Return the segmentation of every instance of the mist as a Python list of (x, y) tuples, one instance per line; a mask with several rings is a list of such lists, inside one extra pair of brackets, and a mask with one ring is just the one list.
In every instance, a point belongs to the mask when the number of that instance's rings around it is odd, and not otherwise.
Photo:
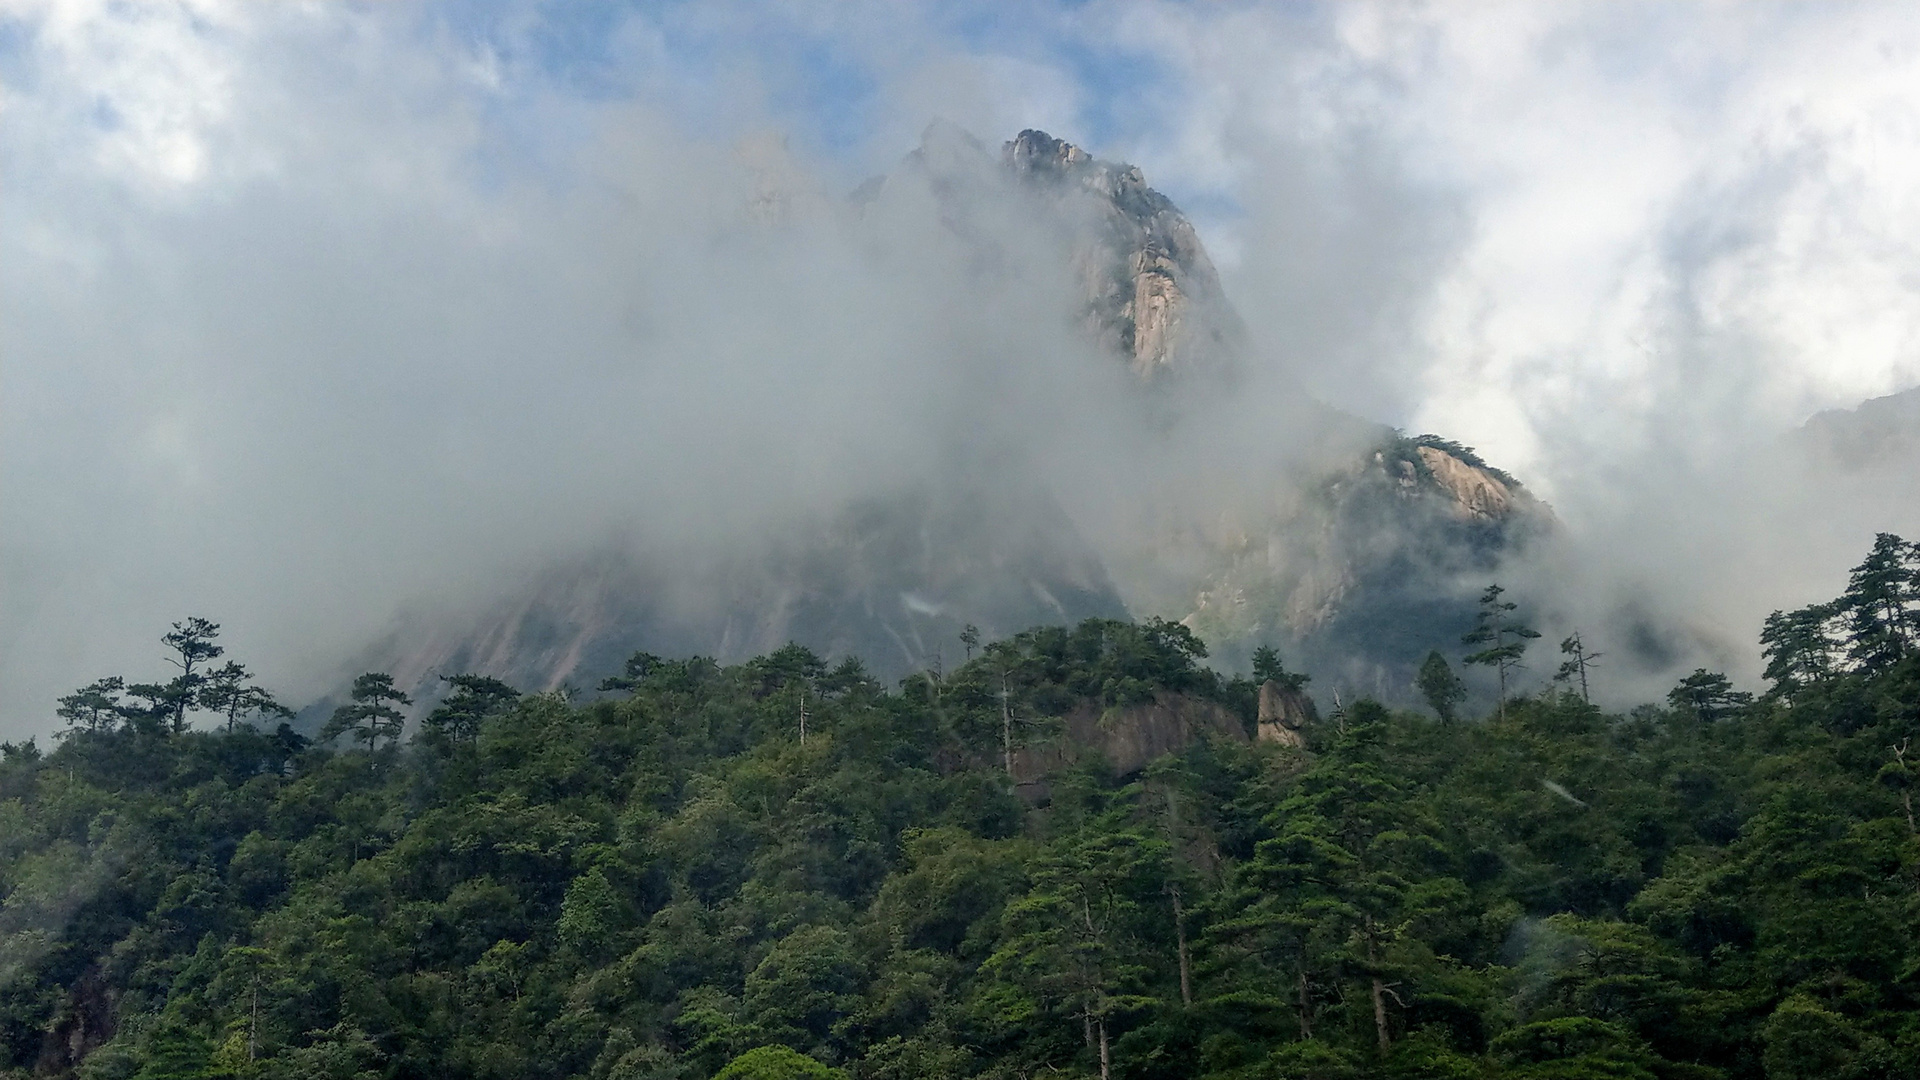
[[(93, 4), (16, 4), (0, 70), (0, 228), (10, 240), (0, 284), (0, 736), (50, 731), (54, 697), (103, 674), (155, 672), (165, 625), (193, 613), (223, 622), (223, 642), (291, 701), (325, 691), (348, 659), (415, 606), (479, 603), (555, 561), (615, 547), (702, 569), (757, 552), (855, 502), (937, 481), (1031, 477), (1108, 559), (1141, 558), (1154, 510), (1174, 499), (1205, 508), (1281, 497), (1292, 464), (1350, 451), (1301, 419), (1308, 393), (1364, 419), (1463, 440), (1551, 502), (1565, 530), (1510, 582), (1549, 630), (1584, 627), (1625, 662), (1609, 699), (1657, 697), (1667, 674), (1705, 663), (1751, 681), (1759, 617), (1835, 594), (1876, 530), (1920, 532), (1910, 471), (1809, 465), (1788, 434), (1810, 415), (1920, 383), (1913, 274), (1920, 249), (1920, 24), (1895, 8), (1693, 12), (1603, 6), (1445, 16), (1387, 4), (1307, 8), (1094, 4), (970, 37), (928, 7), (668, 10), (582, 27), (543, 7), (509, 7), (464, 20), (445, 9), (272, 8), (207, 3), (128, 10)], [(1159, 406), (1077, 330), (1064, 245), (984, 176), (974, 193), (941, 194), (902, 163), (941, 116), (987, 148), (1031, 125), (1141, 168), (1197, 221), (1249, 338), (1233, 384)], [(1137, 80), (1071, 57), (1137, 58)], [(891, 178), (870, 204), (848, 196), (875, 172)]]

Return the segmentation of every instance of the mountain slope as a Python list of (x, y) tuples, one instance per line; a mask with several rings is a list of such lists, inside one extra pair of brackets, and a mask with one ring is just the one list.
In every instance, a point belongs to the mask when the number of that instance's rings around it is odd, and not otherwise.
[(1086, 296), (1081, 321), (1090, 335), (1152, 388), (1172, 377), (1200, 378), (1206, 388), (1172, 406), (1188, 410), (1182, 421), (1201, 424), (1222, 399), (1252, 392), (1287, 398), (1295, 444), (1323, 448), (1241, 479), (1220, 496), (1198, 499), (1184, 482), (1152, 514), (1153, 522), (1134, 551), (1108, 551), (1120, 589), (1137, 613), (1182, 619), (1230, 662), (1240, 661), (1256, 644), (1284, 644), (1335, 682), (1388, 698), (1403, 697), (1413, 667), (1431, 647), (1452, 645), (1471, 623), (1473, 599), (1505, 557), (1555, 528), (1553, 514), (1517, 481), (1457, 443), (1431, 435), (1414, 438), (1334, 411), (1281, 379), (1256, 383), (1239, 377), (1256, 362), (1215, 269), (1190, 222), (1132, 166), (1104, 162), (1043, 132), (1027, 130), (1003, 145), (1003, 165), (1077, 226), (1070, 260)]
[(1030, 128), (1005, 144), (1002, 155), (1006, 167), (1029, 187), (1064, 203), (1076, 197), (1091, 210), (1074, 250), (1075, 269), (1086, 293), (1082, 324), (1101, 347), (1126, 359), (1135, 373), (1146, 378), (1182, 366), (1220, 358), (1240, 344), (1239, 320), (1225, 300), (1216, 271), (1191, 223), (1166, 196), (1147, 186), (1139, 168), (1099, 161), (1071, 144)]
[(1799, 444), (1833, 465), (1852, 470), (1899, 465), (1920, 459), (1920, 386), (1899, 393), (1871, 399), (1850, 410), (1828, 410), (1811, 417), (1795, 435)]
[[(617, 548), (546, 567), (473, 617), (415, 617), (362, 659), (430, 697), (438, 675), (473, 669), (529, 688), (590, 687), (634, 650), (738, 659), (794, 640), (831, 655), (865, 655), (885, 679), (946, 662), (969, 623), (991, 639), (1031, 625), (1128, 614), (1185, 620), (1232, 666), (1259, 644), (1278, 644), (1327, 673), (1326, 682), (1399, 697), (1425, 650), (1454, 641), (1471, 617), (1471, 599), (1505, 555), (1552, 526), (1551, 514), (1515, 481), (1457, 445), (1428, 435), (1417, 439), (1336, 412), (1282, 381), (1253, 382), (1244, 329), (1191, 222), (1134, 167), (1102, 161), (1044, 132), (1025, 130), (995, 152), (963, 131), (936, 123), (896, 174), (865, 184), (850, 203), (854, 216), (931, 212), (981, 282), (1064, 280), (1059, 318), (1129, 374), (1112, 425), (1133, 425), (1141, 463), (1171, 462), (1156, 479), (1129, 478), (1124, 462), (1096, 493), (1055, 488), (1014, 453), (836, 508), (710, 562)], [(1259, 461), (1224, 464), (1203, 438), (1217, 415), (1249, 413), (1249, 393), (1264, 412), (1287, 419), (1272, 441), (1286, 450)]]
[(489, 674), (529, 690), (589, 689), (636, 651), (733, 659), (768, 652), (795, 640), (831, 656), (859, 655), (889, 682), (920, 668), (958, 661), (960, 632), (971, 623), (990, 641), (1030, 626), (1128, 614), (1100, 561), (1054, 502), (1040, 492), (1002, 487), (928, 488), (860, 503), (788, 536), (709, 562), (675, 560), (614, 548), (552, 566), (475, 615), (417, 614), (370, 651), (362, 664), (390, 672), (425, 698), (437, 695), (437, 675), (471, 671)]

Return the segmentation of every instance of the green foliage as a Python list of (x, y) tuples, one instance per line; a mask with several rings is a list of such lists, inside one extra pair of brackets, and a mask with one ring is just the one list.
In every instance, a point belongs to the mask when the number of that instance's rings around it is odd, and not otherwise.
[(355, 740), (365, 739), (370, 753), (379, 739), (385, 737), (396, 743), (404, 727), (405, 717), (394, 705), (412, 705), (410, 697), (396, 688), (390, 674), (369, 672), (357, 677), (350, 692), (351, 703), (337, 708), (320, 732), (320, 741), (327, 742), (345, 733)]
[(126, 686), (124, 678), (115, 676), (96, 681), (68, 695), (58, 699), (55, 714), (67, 724), (66, 730), (60, 733), (63, 737), (78, 732), (99, 735), (112, 731), (124, 715), (120, 695)]
[(1879, 533), (1865, 559), (1850, 570), (1848, 585), (1842, 597), (1789, 612), (1774, 611), (1766, 620), (1760, 639), (1768, 663), (1765, 674), (1774, 685), (1774, 697), (1814, 691), (1841, 674), (1881, 675), (1892, 670), (1920, 650), (1920, 545), (1892, 534)]
[(1869, 672), (1885, 670), (1911, 654), (1920, 640), (1920, 546), (1889, 533), (1879, 533), (1868, 556), (1851, 571), (1846, 591), (1835, 605), (1844, 620), (1849, 658)]
[(1311, 681), (1311, 677), (1303, 673), (1291, 673), (1286, 670), (1279, 654), (1271, 647), (1263, 645), (1255, 649), (1251, 657), (1253, 682), (1263, 684), (1270, 681), (1287, 688), (1300, 689)]
[(859, 1008), (859, 995), (866, 982), (865, 971), (846, 933), (834, 926), (803, 926), (774, 943), (760, 962), (746, 975), (742, 1003), (766, 1035), (807, 1045), (829, 1045), (839, 1050), (837, 1035), (844, 1020)]
[(1159, 926), (1170, 869), (1166, 842), (1130, 826), (1130, 791), (1114, 804), (1041, 850), (1029, 865), (1030, 889), (1004, 909), (1000, 946), (984, 963), (999, 985), (992, 999), (1002, 1025), (1025, 1026), (1050, 1017), (1071, 1018), (1095, 1031), (1104, 1055), (1115, 1019), (1153, 1005), (1150, 952)]
[[(0, 1074), (281, 1078), (517, 1077), (646, 1080), (782, 1077), (957, 1080), (1043, 1076), (1254, 1078), (1893, 1078), (1920, 1073), (1920, 834), (1911, 797), (1920, 786), (1920, 657), (1853, 652), (1844, 597), (1790, 636), (1770, 618), (1774, 692), (1749, 702), (1713, 673), (1697, 672), (1667, 706), (1608, 716), (1572, 693), (1504, 703), (1504, 723), (1450, 723), (1361, 700), (1307, 735), (1306, 752), (1225, 738), (1196, 742), (1128, 777), (1086, 763), (1051, 774), (1047, 799), (1023, 803), (1004, 772), (1003, 749), (1066, 716), (1185, 694), (1245, 709), (1253, 684), (1209, 672), (1200, 643), (1175, 624), (1095, 622), (1034, 630), (978, 648), (962, 667), (888, 691), (857, 665), (791, 646), (742, 665), (636, 656), (607, 699), (580, 704), (461, 675), (410, 746), (358, 716), (352, 730), (378, 760), (243, 723), (177, 730), (165, 685), (102, 680), (60, 700), (68, 732), (50, 753), (30, 743), (0, 747)], [(352, 705), (399, 711), (391, 680), (366, 676)], [(192, 673), (225, 679), (205, 656)]]
[(1686, 677), (1666, 696), (1673, 709), (1684, 711), (1705, 722), (1721, 719), (1752, 703), (1752, 694), (1733, 690), (1730, 680), (1724, 675), (1701, 668)]
[(1157, 690), (1212, 695), (1222, 692), (1219, 678), (1197, 662), (1207, 657), (1206, 647), (1186, 626), (1158, 619), (1137, 623), (1091, 618), (1072, 628), (1040, 627), (988, 645), (980, 656), (953, 675), (958, 689), (996, 690), (1003, 673), (1022, 697), (1044, 714), (1059, 715), (1077, 701), (1092, 699), (1107, 705), (1130, 705), (1150, 700)]
[(832, 1068), (783, 1046), (764, 1046), (749, 1051), (736, 1058), (714, 1076), (714, 1080), (845, 1080), (845, 1072)]
[(187, 710), (199, 704), (199, 696), (208, 682), (203, 667), (224, 653), (223, 647), (213, 643), (220, 626), (204, 618), (195, 617), (172, 625), (172, 629), (162, 637), (162, 641), (174, 655), (168, 659), (181, 672), (164, 687), (164, 697), (158, 700), (162, 708), (171, 709), (171, 730), (175, 733), (185, 730)]
[(197, 695), (198, 707), (224, 717), (227, 730), (231, 731), (240, 723), (243, 716), (253, 715), (292, 718), (295, 713), (281, 704), (265, 689), (249, 681), (252, 675), (244, 665), (231, 661), (208, 674)]
[(1591, 702), (1590, 675), (1604, 654), (1589, 650), (1585, 645), (1578, 631), (1561, 641), (1560, 650), (1567, 657), (1556, 671), (1552, 679), (1557, 682), (1564, 682), (1578, 689), (1583, 702)]
[(1767, 617), (1760, 638), (1763, 656), (1768, 660), (1764, 676), (1773, 683), (1776, 696), (1796, 693), (1831, 676), (1835, 670), (1838, 645), (1827, 629), (1835, 616), (1834, 606), (1819, 603), (1788, 613), (1776, 610)]
[(1506, 590), (1493, 583), (1482, 594), (1474, 628), (1462, 637), (1463, 644), (1483, 646), (1463, 658), (1466, 664), (1494, 667), (1498, 678), (1500, 711), (1504, 717), (1509, 673), (1520, 666), (1529, 641), (1541, 635), (1517, 620), (1513, 615), (1518, 604), (1500, 599)]
[(1416, 676), (1416, 686), (1435, 713), (1442, 721), (1451, 722), (1455, 719), (1458, 706), (1464, 701), (1468, 693), (1466, 685), (1455, 673), (1438, 651), (1430, 651)]
[(212, 1049), (205, 1037), (190, 1026), (174, 1022), (165, 1024), (151, 1036), (145, 1051), (145, 1061), (133, 1075), (133, 1080), (207, 1080), (212, 1074)]
[(1353, 1052), (1312, 1039), (1304, 1039), (1280, 1047), (1272, 1052), (1255, 1074), (1265, 1080), (1358, 1080), (1364, 1075), (1363, 1058)]
[(1523, 1024), (1495, 1038), (1492, 1048), (1497, 1058), (1509, 1067), (1509, 1075), (1527, 1080), (1659, 1080), (1658, 1059), (1630, 1031), (1620, 1025), (1588, 1017), (1576, 1016)]
[(1903, 1047), (1896, 1047), (1877, 1034), (1808, 995), (1796, 995), (1778, 1004), (1761, 1029), (1764, 1064), (1768, 1080), (1863, 1080), (1867, 1078), (1912, 1076), (1920, 1058), (1909, 1032)]
[(1475, 467), (1492, 475), (1510, 488), (1517, 489), (1522, 486), (1516, 478), (1486, 462), (1472, 447), (1432, 434), (1423, 434), (1404, 441), (1413, 446), (1424, 446), (1440, 450), (1468, 465)]
[[(511, 708), (520, 698), (520, 693), (507, 684), (495, 678), (471, 674), (441, 677), (453, 690), (423, 721), (425, 727), (439, 738), (455, 744), (477, 741), (482, 724), (490, 717)], [(624, 684), (618, 688), (631, 689), (631, 684)], [(603, 685), (603, 689), (616, 688)]]

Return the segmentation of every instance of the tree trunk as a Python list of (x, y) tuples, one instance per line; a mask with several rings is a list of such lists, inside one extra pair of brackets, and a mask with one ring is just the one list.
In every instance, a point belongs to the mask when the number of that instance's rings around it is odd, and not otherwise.
[(1011, 781), (1013, 774), (1011, 759), (1011, 718), (1008, 687), (1006, 679), (1003, 674), (1001, 698), (1002, 703), (1003, 739), (1003, 761), (1006, 774)]
[[(1093, 1021), (1090, 1002), (1083, 1011), (1083, 1035), (1089, 1048), (1093, 1048)], [(1089, 939), (1097, 938), (1091, 918), (1090, 909), (1086, 896), (1081, 895), (1083, 920)], [(1093, 978), (1083, 971), (1086, 981), (1083, 985), (1093, 986)], [(1100, 1024), (1104, 1033), (1104, 1018)], [(1095, 990), (1094, 995), (1099, 997), (1099, 991)]]
[(1309, 988), (1308, 980), (1304, 967), (1299, 971), (1297, 988), (1298, 996), (1299, 1023), (1302, 1040), (1312, 1039)]
[(1184, 927), (1184, 920), (1180, 894), (1177, 886), (1170, 886), (1176, 933), (1178, 965), (1182, 1006), (1192, 1006), (1189, 946)]
[[(1390, 1050), (1391, 1042), (1389, 1027), (1384, 1003), (1385, 993), (1385, 986), (1376, 969), (1371, 978), (1371, 998), (1379, 1050), (1384, 1055)], [(1378, 961), (1375, 942), (1371, 933), (1371, 920), (1369, 919), (1367, 942), (1367, 959), (1369, 966), (1377, 965)]]
[(1102, 1080), (1110, 1080), (1110, 1058), (1107, 1026), (1103, 1016), (1098, 1023), (1100, 1074)]
[(1391, 1042), (1384, 1002), (1384, 984), (1380, 978), (1374, 977), (1371, 981), (1371, 995), (1379, 1050), (1384, 1056), (1390, 1049)]
[[(1916, 828), (1916, 821), (1912, 801), (1912, 794), (1910, 790), (1902, 790), (1902, 799), (1910, 835), (1920, 839), (1920, 828)], [(1916, 896), (1920, 896), (1920, 866), (1916, 866), (1912, 873)]]

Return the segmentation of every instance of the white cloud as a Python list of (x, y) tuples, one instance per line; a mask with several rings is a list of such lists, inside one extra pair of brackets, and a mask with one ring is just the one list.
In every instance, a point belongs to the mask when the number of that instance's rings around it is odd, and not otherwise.
[[(1114, 130), (1095, 151), (1136, 161), (1152, 182), (1194, 206), (1258, 342), (1335, 402), (1378, 419), (1462, 438), (1554, 497), (1569, 520), (1611, 539), (1656, 501), (1677, 529), (1714, 469), (1812, 412), (1920, 382), (1920, 20), (1904, 5), (1261, 5), (1105, 0), (1066, 11), (979, 16), (1016, 24), (983, 35), (935, 5), (787, 5), (774, 21), (866, 68), (871, 98), (839, 102), (800, 95), (812, 70), (765, 39), (766, 8), (723, 4), (630, 19), (605, 41), (618, 75), (586, 88), (534, 48), (547, 15), (530, 7), (491, 39), (450, 29), (440, 9), (206, 1), (12, 3), (0, 103), (0, 287), (9, 348), (0, 357), (0, 593), (0, 731), (37, 727), (51, 694), (144, 655), (163, 620), (205, 610), (258, 637), (287, 674), (385, 617), (378, 605), (434, 579), (482, 580), (507, 558), (575, 532), (617, 528), (637, 469), (662, 499), (722, 480), (756, 494), (809, 489), (950, 421), (920, 395), (985, 320), (939, 309), (922, 281), (878, 274), (824, 232), (753, 252), (732, 216), (754, 191), (731, 148), (749, 131), (798, 129), (790, 172), (822, 190), (894, 162), (935, 114), (996, 140), (1032, 124), (1073, 139), (1096, 113)], [(1072, 57), (1087, 52), (1151, 60), (1143, 86), (1090, 85)], [(844, 144), (804, 137), (806, 110), (845, 108), (873, 130)], [(1702, 532), (1638, 557), (1698, 568), (1724, 536)], [(1742, 588), (1730, 569), (1696, 590), (1740, 634), (1750, 611), (1711, 600)], [(1867, 495), (1836, 544), (1895, 513)], [(1655, 469), (1687, 476), (1654, 499), (1625, 490)], [(1756, 555), (1720, 560), (1751, 576), (1778, 565)], [(690, 36), (713, 54), (704, 62), (673, 54)]]
[(204, 179), (234, 108), (236, 44), (248, 34), (248, 6), (216, 0), (194, 0), (136, 5), (113, 4), (103, 0), (8, 4), (4, 14), (32, 27), (31, 89), (16, 88), (8, 95), (9, 126), (29, 124), (42, 128), (43, 137), (65, 137), (97, 169), (132, 184), (170, 186)]
[[(1405, 349), (1420, 349), (1419, 387), (1404, 395), (1402, 423), (1459, 434), (1551, 488), (1567, 464), (1555, 454), (1571, 417), (1580, 436), (1603, 424), (1615, 438), (1697, 413), (1703, 394), (1747, 418), (1737, 431), (1721, 414), (1700, 435), (1738, 438), (1794, 423), (1812, 411), (1920, 383), (1920, 296), (1913, 288), (1919, 266), (1920, 18), (1901, 6), (1827, 5), (1810, 8), (1593, 4), (1335, 5), (1325, 26), (1268, 8), (1200, 9), (1148, 4), (1124, 7), (1132, 21), (1152, 28), (1125, 37), (1178, 65), (1195, 106), (1178, 121), (1183, 145), (1232, 145), (1244, 163), (1268, 143), (1289, 156), (1333, 156), (1357, 137), (1384, 141), (1407, 201), (1441, 191), (1457, 199), (1469, 223), (1444, 265), (1422, 284), (1427, 293)], [(1386, 400), (1370, 381), (1408, 377), (1404, 356), (1322, 380), (1330, 393), (1364, 407)], [(1246, 166), (1222, 178), (1257, 215), (1266, 176)], [(1251, 260), (1285, 262), (1293, 253), (1272, 250)], [(1268, 304), (1269, 296), (1241, 295), (1245, 306)], [(1257, 268), (1242, 285), (1261, 288)]]

